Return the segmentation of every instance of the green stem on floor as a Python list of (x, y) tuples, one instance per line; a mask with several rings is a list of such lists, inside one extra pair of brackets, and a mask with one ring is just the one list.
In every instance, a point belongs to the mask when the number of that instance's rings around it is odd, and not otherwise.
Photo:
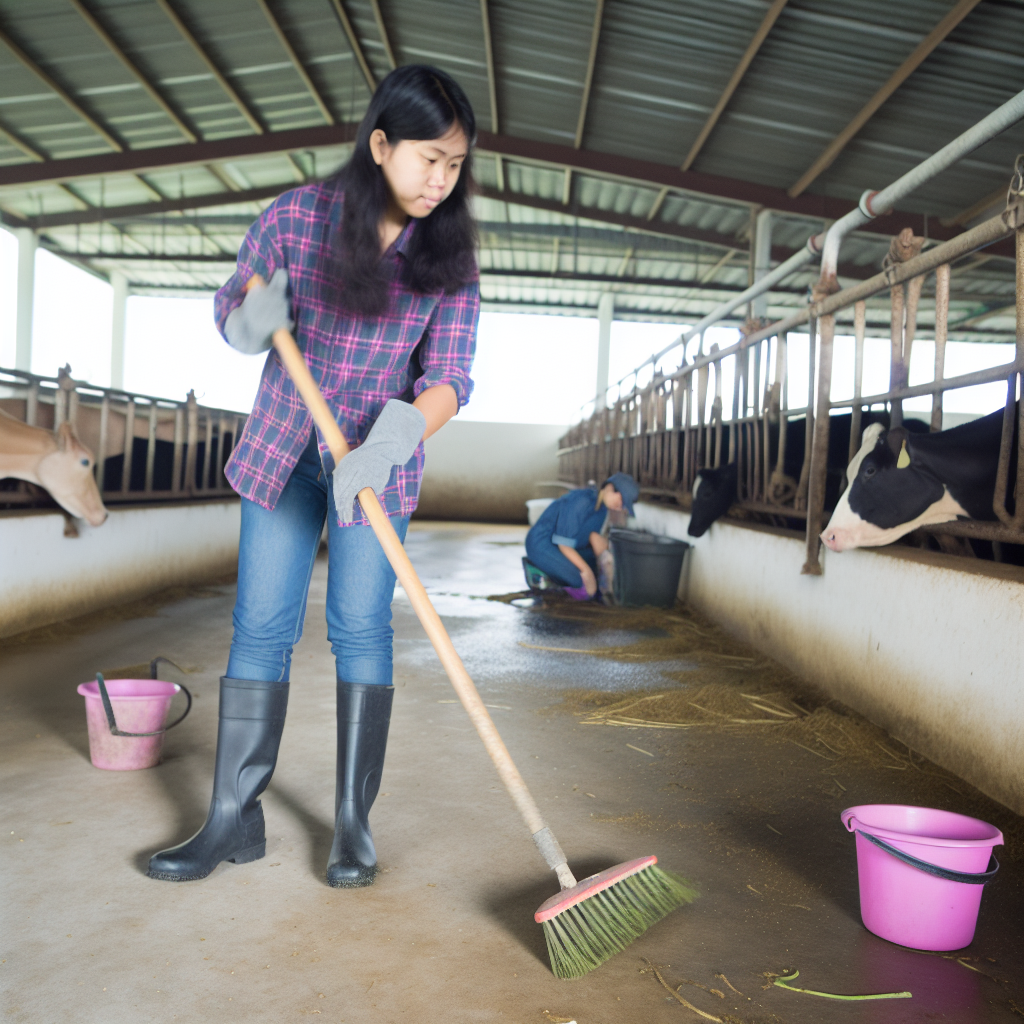
[(795, 969), (791, 975), (776, 977), (773, 982), (775, 986), (790, 991), (813, 995), (825, 998), (847, 1001), (859, 1001), (885, 999), (893, 999), (912, 998), (912, 993), (908, 991), (870, 994), (850, 995), (823, 992), (792, 986), (786, 983), (796, 979), (799, 975), (799, 971)]

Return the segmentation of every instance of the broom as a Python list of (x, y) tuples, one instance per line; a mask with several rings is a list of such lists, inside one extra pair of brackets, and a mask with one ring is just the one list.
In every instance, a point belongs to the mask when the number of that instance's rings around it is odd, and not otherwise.
[[(558, 877), (562, 891), (545, 902), (535, 914), (535, 920), (542, 925), (553, 971), (560, 978), (580, 977), (604, 963), (678, 906), (691, 901), (697, 894), (684, 880), (657, 867), (657, 857), (649, 856), (614, 866), (578, 883), (567, 865), (566, 858), (514, 763), (373, 489), (365, 487), (358, 495), (361, 506), (451, 682), (543, 858)], [(324, 437), (337, 465), (350, 449), (291, 334), (285, 327), (274, 332), (272, 344)], [(246, 287), (265, 287), (265, 281), (256, 274)]]

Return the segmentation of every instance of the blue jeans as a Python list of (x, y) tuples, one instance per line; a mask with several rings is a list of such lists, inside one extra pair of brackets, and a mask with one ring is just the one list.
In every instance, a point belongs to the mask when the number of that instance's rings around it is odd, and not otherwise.
[[(234, 630), (226, 676), (259, 681), (289, 681), (292, 649), (301, 637), (310, 580), (320, 544), (324, 522), (327, 517), (329, 562), (326, 607), (329, 640), (336, 660), (337, 678), (349, 683), (392, 684), (392, 647), (391, 606), (396, 578), (370, 526), (338, 526), (330, 477), (324, 474), (314, 437), (293, 471), (273, 511), (242, 498), (237, 598), (233, 616)], [(404, 543), (409, 518), (391, 519), (398, 535)]]

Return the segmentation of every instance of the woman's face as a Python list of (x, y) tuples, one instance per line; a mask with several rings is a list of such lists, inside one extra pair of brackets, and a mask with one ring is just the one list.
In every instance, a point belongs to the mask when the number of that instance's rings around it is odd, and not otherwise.
[(607, 483), (602, 491), (604, 504), (610, 511), (621, 511), (623, 507), (623, 499), (622, 494), (615, 489), (613, 485)]
[(370, 147), (374, 160), (381, 168), (390, 190), (393, 201), (409, 217), (424, 218), (450, 195), (456, 184), (468, 152), (468, 140), (461, 126), (456, 121), (444, 136), (431, 140), (402, 140), (393, 146), (389, 144), (384, 130), (378, 129), (371, 134)]

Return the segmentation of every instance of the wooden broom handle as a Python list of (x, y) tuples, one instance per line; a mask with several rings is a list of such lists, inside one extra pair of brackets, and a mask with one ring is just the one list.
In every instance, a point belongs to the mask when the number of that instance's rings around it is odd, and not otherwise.
[[(406, 593), (461, 702), (477, 731), (504, 784), (532, 835), (547, 828), (543, 816), (512, 759), (457, 652), (389, 519), (372, 488), (366, 487), (357, 494), (360, 504), (398, 579)], [(337, 465), (350, 449), (291, 334), (286, 328), (279, 328), (272, 336), (273, 346), (324, 437)], [(265, 285), (257, 274), (246, 287)]]

